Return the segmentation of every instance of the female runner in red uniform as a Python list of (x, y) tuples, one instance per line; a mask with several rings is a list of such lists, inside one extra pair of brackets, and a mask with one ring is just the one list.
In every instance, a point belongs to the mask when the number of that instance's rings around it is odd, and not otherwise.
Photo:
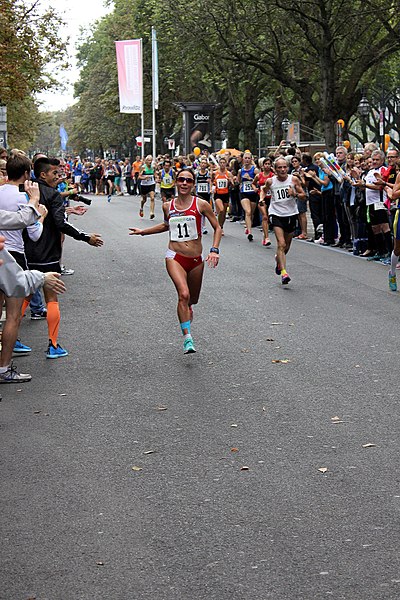
[(191, 323), (193, 316), (192, 305), (198, 302), (201, 289), (204, 266), (202, 255), (202, 222), (205, 216), (209, 221), (214, 230), (213, 244), (207, 257), (206, 261), (210, 267), (217, 267), (219, 260), (219, 246), (221, 238), (221, 229), (209, 203), (191, 194), (195, 181), (194, 171), (185, 167), (177, 176), (177, 183), (178, 195), (169, 202), (163, 203), (164, 222), (146, 229), (130, 228), (130, 235), (149, 235), (168, 231), (170, 239), (166, 256), (166, 265), (167, 271), (175, 286), (178, 294), (178, 304), (177, 309), (181, 330), (184, 336), (183, 350), (185, 354), (196, 352), (191, 334)]

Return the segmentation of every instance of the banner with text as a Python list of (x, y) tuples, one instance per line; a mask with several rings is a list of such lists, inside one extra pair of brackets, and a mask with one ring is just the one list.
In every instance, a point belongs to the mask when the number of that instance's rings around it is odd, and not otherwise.
[(131, 40), (115, 41), (116, 47), (119, 89), (120, 109), (120, 113), (142, 113), (143, 109), (143, 87), (142, 54), (142, 39)]

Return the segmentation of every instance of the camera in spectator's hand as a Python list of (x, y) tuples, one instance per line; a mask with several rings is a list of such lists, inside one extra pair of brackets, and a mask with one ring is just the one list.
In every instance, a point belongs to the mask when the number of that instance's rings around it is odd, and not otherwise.
[(81, 195), (76, 193), (73, 193), (69, 195), (69, 199), (73, 200), (77, 202), (81, 202), (89, 206), (91, 205), (92, 200), (84, 197), (84, 196)]

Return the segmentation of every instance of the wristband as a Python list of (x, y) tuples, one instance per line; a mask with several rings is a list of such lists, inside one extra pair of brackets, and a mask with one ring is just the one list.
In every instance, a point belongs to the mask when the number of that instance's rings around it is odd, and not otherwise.
[(210, 253), (213, 252), (219, 255), (220, 253), (220, 252), (219, 248), (213, 247), (210, 248)]

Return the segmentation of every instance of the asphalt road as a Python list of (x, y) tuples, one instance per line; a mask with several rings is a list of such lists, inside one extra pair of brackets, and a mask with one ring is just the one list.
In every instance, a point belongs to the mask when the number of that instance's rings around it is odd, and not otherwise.
[[(392, 600), (400, 599), (400, 481), (398, 363), (399, 295), (388, 291), (386, 267), (305, 242), (294, 242), (287, 266), (293, 282), (283, 289), (274, 271), (274, 249), (262, 248), (259, 230), (250, 244), (240, 224), (227, 223), (219, 268), (207, 270), (192, 329), (198, 353), (185, 356), (176, 315), (176, 293), (163, 267), (167, 235), (136, 238), (127, 236), (128, 226), (154, 223), (138, 217), (138, 198), (96, 198), (88, 214), (72, 221), (84, 230), (102, 232), (106, 243), (101, 250), (67, 239), (64, 263), (77, 271), (65, 280), (69, 290), (61, 299), (60, 343), (71, 352), (67, 358), (46, 362), (47, 324), (23, 319), (21, 340), (33, 347), (32, 356), (17, 359), (19, 368), (34, 375), (31, 383), (3, 386), (0, 408), (1, 479), (0, 600), (295, 600), (299, 599)], [(205, 236), (205, 249), (211, 245), (211, 235)]]

